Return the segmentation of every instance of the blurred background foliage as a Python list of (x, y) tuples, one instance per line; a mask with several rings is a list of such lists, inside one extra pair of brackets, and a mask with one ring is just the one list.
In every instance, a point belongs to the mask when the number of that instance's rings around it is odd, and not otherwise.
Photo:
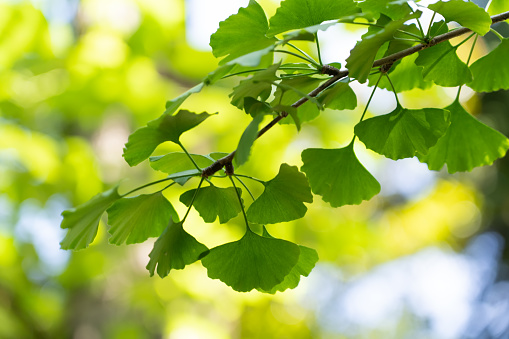
[[(209, 280), (199, 262), (164, 279), (150, 277), (145, 268), (153, 242), (127, 246), (108, 245), (104, 222), (94, 243), (89, 249), (72, 253), (59, 250), (61, 211), (79, 204), (120, 181), (122, 191), (165, 176), (150, 169), (146, 162), (132, 169), (122, 160), (122, 149), (130, 132), (162, 114), (165, 102), (196, 84), (218, 64), (205, 44), (219, 22), (248, 1), (209, 2), (205, 0), (71, 0), (5, 1), (0, 1), (0, 338), (473, 338), (496, 338), (509, 336), (509, 289), (506, 240), (509, 236), (509, 159), (463, 174), (432, 173), (414, 158), (395, 162), (378, 156), (357, 144), (360, 159), (383, 185), (381, 194), (363, 205), (333, 209), (317, 198), (304, 219), (269, 227), (272, 234), (317, 249), (321, 262), (297, 289), (271, 296), (254, 292), (239, 294), (217, 280)], [(325, 111), (298, 134), (293, 125), (281, 125), (256, 142), (251, 160), (240, 171), (265, 179), (273, 178), (282, 162), (301, 166), (300, 153), (306, 147), (340, 147), (347, 143), (370, 90), (356, 85), (360, 106), (354, 111)], [(188, 99), (185, 109), (220, 113), (184, 136), (182, 141), (192, 153), (231, 152), (250, 118), (229, 104), (228, 95), (236, 80), (228, 79)], [(462, 99), (472, 114), (509, 136), (509, 93), (501, 92), (478, 95), (463, 89)], [(226, 225), (204, 224), (193, 210), (186, 228), (209, 247), (240, 238), (243, 227), (239, 217)], [(364, 30), (345, 26), (321, 33), (325, 62), (343, 60)], [(435, 87), (403, 93), (401, 99), (406, 107), (445, 106), (453, 100), (456, 92)], [(381, 89), (375, 96), (369, 115), (384, 114), (395, 108), (393, 95)], [(177, 198), (187, 187), (164, 192), (181, 214), (185, 209)], [(488, 35), (475, 49), (474, 59), (493, 47), (494, 39)], [(259, 1), (270, 16), (278, 6), (277, 1)], [(162, 144), (156, 154), (176, 150), (173, 145)], [(507, 36), (507, 24), (502, 23), (498, 30)], [(313, 47), (303, 42), (301, 47), (314, 54)], [(459, 52), (465, 60), (469, 45)], [(344, 41), (339, 47), (337, 34), (342, 34)]]

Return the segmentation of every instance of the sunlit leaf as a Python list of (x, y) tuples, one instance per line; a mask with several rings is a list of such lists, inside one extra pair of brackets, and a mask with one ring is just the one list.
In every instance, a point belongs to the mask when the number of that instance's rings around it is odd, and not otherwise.
[(274, 64), (265, 70), (258, 72), (248, 79), (242, 81), (237, 85), (229, 96), (232, 97), (231, 104), (243, 110), (244, 104), (244, 98), (249, 97), (256, 99), (260, 98), (261, 101), (265, 101), (270, 95), (272, 91), (272, 83), (278, 79), (275, 74), (280, 64)]
[(124, 243), (128, 244), (141, 243), (151, 237), (159, 236), (167, 226), (170, 218), (178, 222), (178, 215), (169, 201), (163, 196), (161, 192), (145, 195), (141, 195), (131, 198), (123, 198), (115, 202), (112, 206), (107, 209), (108, 217), (108, 223), (111, 227), (108, 231), (111, 235), (109, 242), (113, 244), (120, 245)]
[(383, 27), (385, 28), (375, 29), (373, 34), (367, 34), (363, 35), (362, 40), (351, 50), (350, 55), (346, 60), (347, 62), (346, 66), (349, 70), (349, 75), (352, 77), (357, 79), (360, 83), (364, 83), (367, 79), (378, 51), (381, 46), (386, 42), (392, 39), (395, 33), (403, 24), (407, 20), (418, 17), (421, 13), (417, 11), (416, 13), (399, 20), (391, 21)]
[(253, 119), (247, 127), (241, 137), (238, 145), (236, 150), (235, 157), (236, 165), (239, 166), (243, 165), (249, 158), (252, 146), (257, 137), (258, 132), (258, 128), (263, 119), (263, 114), (257, 114)]
[(492, 0), (488, 9), (488, 13), (491, 15), (496, 15), (504, 12), (509, 11), (509, 2), (506, 1), (508, 0)]
[(411, 11), (410, 5), (408, 7), (407, 1), (403, 1), (383, 0), (366, 0), (358, 4), (364, 13), (372, 13), (377, 17), (380, 13), (389, 17), (394, 20), (400, 19), (408, 15)]
[(168, 115), (172, 115), (180, 106), (187, 98), (193, 94), (198, 93), (203, 89), (205, 83), (201, 83), (197, 85), (188, 90), (176, 98), (173, 99), (166, 102), (165, 109), (166, 107), (165, 114)]
[(240, 240), (222, 245), (211, 249), (209, 253), (201, 260), (203, 265), (207, 268), (208, 276), (213, 279), (218, 279), (239, 292), (247, 292), (253, 289), (258, 289), (269, 291), (275, 286), (281, 283), (297, 263), (300, 253), (299, 247), (295, 244), (284, 240), (264, 237), (258, 235), (247, 229), (245, 234)]
[(359, 11), (353, 0), (286, 0), (282, 1), (274, 16), (270, 18), (269, 23), (270, 28), (267, 34), (271, 36), (294, 29), (299, 29), (317, 25), (327, 20), (339, 19), (353, 14)]
[(330, 23), (321, 24), (303, 28), (299, 30), (290, 33), (284, 34), (283, 39), (280, 43), (284, 44), (285, 43), (292, 40), (300, 40), (315, 41), (315, 34), (319, 31), (325, 31), (329, 28), (337, 24), (339, 22), (332, 22)]
[(76, 250), (85, 248), (94, 240), (97, 233), (99, 222), (102, 215), (107, 208), (120, 197), (116, 187), (99, 194), (80, 206), (62, 212), (63, 219), (61, 225), (61, 229), (68, 229), (67, 234), (60, 244), (62, 249), (71, 249)]
[(162, 278), (168, 275), (172, 269), (182, 269), (186, 266), (198, 260), (202, 255), (208, 251), (208, 248), (197, 240), (183, 229), (181, 222), (175, 223), (171, 218), (167, 227), (155, 243), (153, 248), (149, 255), (150, 259), (146, 267), (152, 277), (155, 272)]
[(478, 166), (490, 165), (497, 159), (503, 157), (509, 148), (509, 140), (504, 135), (480, 122), (466, 111), (457, 100), (445, 109), (451, 111), (451, 123), (447, 131), (443, 137), (439, 139), (436, 145), (430, 149), (427, 155), (418, 154), (419, 160), (428, 164), (429, 170), (439, 170), (446, 164), (449, 173), (454, 173), (460, 171), (469, 171)]
[[(222, 188), (211, 185), (207, 187), (201, 187), (194, 201), (193, 205), (205, 222), (210, 223), (215, 221), (219, 216), (219, 223), (225, 223), (237, 216), (241, 211), (241, 209), (237, 195), (234, 187)], [(189, 207), (197, 189), (193, 189), (184, 193), (180, 197), (180, 201)], [(242, 192), (240, 188), (237, 189), (240, 195)]]
[(419, 52), (419, 56), (414, 63), (419, 66), (423, 66), (423, 74), (424, 80), (432, 81), (438, 85), (446, 87), (454, 87), (462, 85), (471, 81), (472, 79), (471, 73), (468, 67), (464, 62), (460, 60), (456, 53), (457, 48), (453, 47), (449, 41), (446, 41), (434, 46), (423, 50)]
[(381, 187), (377, 181), (364, 167), (358, 160), (354, 152), (352, 143), (345, 147), (340, 149), (307, 149), (302, 152), (303, 167), (300, 169), (305, 172), (312, 190), (316, 194), (321, 195), (323, 200), (330, 203), (332, 207), (336, 207), (353, 204), (359, 204), (364, 200), (368, 200), (380, 192)]
[[(153, 169), (169, 174), (171, 174), (193, 169), (195, 169), (193, 162), (189, 158), (186, 153), (180, 152), (173, 152), (162, 156), (158, 156), (150, 157), (150, 165)], [(203, 155), (191, 154), (191, 156), (200, 168), (205, 168), (209, 166), (214, 162), (210, 159)]]
[(125, 146), (123, 156), (127, 163), (131, 166), (136, 165), (149, 157), (158, 145), (166, 141), (179, 142), (180, 135), (186, 131), (195, 127), (208, 118), (211, 114), (204, 112), (200, 114), (196, 114), (186, 110), (180, 110), (175, 116), (167, 112), (157, 119), (151, 121), (144, 127), (137, 129), (134, 133), (130, 135), (128, 141)]
[(428, 108), (413, 110), (404, 108), (398, 105), (395, 110), (390, 113), (365, 120), (359, 123), (355, 127), (355, 133), (366, 146), (368, 148), (393, 160), (414, 157), (417, 153), (426, 154), (429, 148), (435, 145), (440, 137), (444, 135), (450, 123), (450, 115), (448, 111), (440, 109)]
[(215, 33), (211, 35), (210, 42), (214, 56), (219, 57), (228, 55), (219, 64), (223, 64), (227, 62), (249, 53), (261, 50), (273, 44), (277, 40), (266, 36), (268, 25), (266, 16), (262, 8), (256, 1), (250, 0), (249, 5), (244, 8), (240, 8), (237, 14), (232, 15), (219, 24), (219, 28)]
[(466, 2), (462, 0), (450, 0), (446, 2), (442, 1), (429, 5), (428, 8), (442, 15), (447, 22), (454, 21), (460, 24), (461, 26), (466, 27), (479, 34), (483, 35), (489, 32), (492, 21), (488, 13), (473, 2)]
[(324, 107), (331, 109), (338, 110), (353, 110), (357, 105), (357, 99), (355, 93), (351, 88), (348, 83), (349, 82), (338, 81), (335, 85), (323, 92), (317, 99), (322, 103)]
[(264, 183), (264, 192), (252, 203), (247, 211), (247, 216), (249, 221), (257, 224), (271, 224), (299, 219), (305, 215), (307, 208), (303, 202), (311, 203), (313, 199), (308, 182), (304, 174), (300, 172), (296, 166), (290, 166), (286, 164), (282, 164), (276, 177), (269, 181)]
[(193, 177), (198, 176), (200, 176), (202, 172), (195, 168), (194, 169), (186, 170), (183, 171), (170, 174), (167, 178), (171, 179), (178, 184), (183, 186), (187, 181)]
[[(282, 292), (288, 289), (293, 289), (297, 287), (300, 281), (300, 277), (303, 276), (307, 277), (310, 273), (316, 264), (319, 258), (316, 250), (300, 245), (298, 245), (300, 250), (299, 258), (297, 263), (290, 272), (284, 279), (281, 283), (275, 286), (269, 291), (260, 291), (267, 293), (274, 294), (278, 291)], [(263, 229), (263, 237), (273, 238), (267, 231), (265, 227)]]
[(504, 39), (495, 49), (488, 54), (474, 62), (470, 67), (474, 80), (467, 85), (478, 92), (491, 92), (503, 89), (509, 89), (509, 63), (506, 61), (509, 54), (509, 39)]

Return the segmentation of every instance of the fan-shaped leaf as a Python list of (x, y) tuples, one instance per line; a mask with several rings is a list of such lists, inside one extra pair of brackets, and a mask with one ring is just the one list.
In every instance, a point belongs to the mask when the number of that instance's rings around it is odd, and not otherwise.
[(509, 63), (506, 61), (509, 54), (509, 39), (504, 39), (495, 49), (488, 54), (474, 62), (470, 67), (474, 80), (467, 85), (478, 92), (490, 92), (502, 89), (509, 89)]
[(163, 196), (161, 192), (151, 194), (138, 196), (130, 198), (123, 198), (115, 202), (112, 206), (107, 209), (108, 217), (108, 222), (111, 227), (108, 231), (111, 235), (109, 242), (113, 244), (120, 245), (125, 242), (127, 244), (142, 243), (150, 237), (159, 236), (167, 226), (170, 218), (178, 222), (178, 215), (169, 201)]
[(497, 159), (504, 156), (509, 148), (509, 139), (499, 132), (487, 126), (476, 119), (465, 110), (458, 101), (445, 108), (451, 112), (451, 123), (447, 131), (443, 137), (439, 139), (436, 145), (430, 149), (427, 155), (418, 154), (419, 160), (428, 164), (429, 170), (440, 170), (447, 163), (448, 173), (454, 173), (460, 171), (469, 171), (478, 166), (490, 165)]
[(245, 130), (240, 139), (236, 150), (235, 157), (236, 165), (239, 166), (243, 165), (249, 158), (252, 146), (257, 137), (259, 124), (263, 121), (263, 114), (257, 114), (250, 123)]
[(319, 96), (318, 100), (322, 103), (324, 107), (331, 109), (338, 110), (353, 110), (357, 105), (357, 99), (355, 93), (351, 88), (348, 83), (349, 82), (338, 81), (334, 86), (326, 90)]
[[(161, 156), (150, 157), (150, 166), (154, 169), (168, 174), (172, 174), (188, 170), (195, 169), (195, 166), (186, 154), (182, 152), (174, 152)], [(191, 154), (191, 156), (196, 163), (200, 168), (204, 168), (210, 166), (213, 162), (212, 160), (203, 155)]]
[(352, 143), (345, 148), (337, 149), (307, 149), (302, 152), (302, 159), (304, 164), (301, 169), (306, 174), (313, 193), (321, 195), (323, 200), (330, 203), (332, 207), (337, 207), (352, 204), (359, 204), (364, 200), (368, 200), (380, 192), (380, 185), (374, 177), (364, 168), (355, 155)]
[(260, 98), (263, 102), (269, 97), (272, 91), (272, 83), (278, 79), (275, 74), (280, 64), (274, 64), (265, 70), (258, 72), (250, 78), (242, 81), (237, 85), (229, 96), (232, 97), (231, 104), (243, 110), (244, 106), (244, 100), (247, 96), (255, 99)]
[(479, 34), (483, 35), (489, 32), (492, 21), (488, 13), (473, 2), (466, 2), (462, 0), (450, 0), (446, 2), (442, 1), (429, 5), (428, 8), (442, 15), (447, 22), (453, 21), (458, 22), (461, 26), (466, 27)]
[(370, 149), (389, 158), (394, 160), (412, 157), (418, 152), (422, 154), (426, 154), (429, 148), (435, 145), (440, 137), (444, 135), (450, 123), (450, 115), (448, 111), (440, 109), (431, 108), (427, 108), (415, 110), (405, 109), (398, 105), (394, 111), (388, 114), (371, 118), (363, 121), (356, 125), (355, 129), (355, 133), (364, 144)]
[(260, 289), (265, 291), (269, 291), (275, 286), (281, 283), (297, 263), (300, 253), (299, 247), (295, 244), (281, 239), (267, 238), (258, 235), (247, 229), (245, 234), (240, 240), (222, 245), (211, 249), (209, 253), (202, 259), (202, 264), (207, 268), (208, 276), (213, 279), (218, 279), (239, 292), (247, 292), (253, 289)]
[(61, 229), (69, 229), (67, 234), (60, 244), (62, 249), (71, 249), (76, 250), (85, 248), (94, 240), (97, 233), (99, 221), (105, 210), (115, 201), (120, 198), (116, 187), (99, 194), (80, 206), (62, 212), (63, 219), (61, 225)]
[(156, 270), (156, 265), (158, 275), (162, 278), (168, 275), (171, 269), (182, 269), (186, 266), (196, 261), (208, 251), (207, 247), (199, 242), (192, 236), (183, 229), (181, 222), (175, 223), (171, 218), (169, 224), (155, 243), (153, 248), (149, 255), (150, 259), (146, 267), (152, 277)]
[(265, 187), (264, 192), (252, 203), (247, 211), (247, 216), (249, 221), (257, 224), (271, 224), (289, 221), (301, 218), (305, 215), (307, 208), (303, 202), (311, 203), (313, 199), (308, 182), (304, 174), (300, 172), (296, 166), (290, 166), (286, 164), (282, 164), (277, 176), (268, 182), (264, 183)]

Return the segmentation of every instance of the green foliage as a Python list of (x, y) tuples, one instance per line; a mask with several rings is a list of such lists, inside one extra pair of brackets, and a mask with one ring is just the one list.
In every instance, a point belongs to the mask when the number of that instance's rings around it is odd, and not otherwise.
[(269, 291), (277, 285), (281, 283), (297, 263), (300, 255), (300, 250), (298, 246), (290, 242), (279, 239), (263, 237), (256, 234), (248, 228), (245, 234), (240, 240), (222, 245), (211, 249), (209, 253), (202, 259), (202, 263), (207, 269), (208, 276), (213, 279), (219, 279), (235, 290), (241, 292), (247, 292), (253, 289), (258, 289)]
[(247, 211), (248, 220), (253, 223), (260, 224), (270, 224), (284, 222), (302, 218), (305, 214), (307, 209), (303, 202), (312, 203), (313, 199), (309, 185), (305, 176), (299, 172), (297, 167), (282, 164), (279, 171), (278, 175), (270, 181), (264, 183), (265, 188), (263, 193), (251, 205)]
[(60, 244), (62, 249), (70, 249), (77, 250), (85, 248), (94, 240), (97, 233), (99, 222), (103, 213), (112, 203), (121, 198), (117, 190), (117, 186), (107, 191), (99, 194), (85, 203), (73, 209), (67, 210), (62, 213), (63, 219), (61, 225), (61, 229), (70, 229)]
[(394, 111), (388, 114), (368, 119), (363, 121), (356, 125), (355, 129), (355, 133), (364, 144), (370, 149), (391, 159), (396, 160), (405, 158), (414, 157), (416, 153), (427, 154), (429, 148), (435, 145), (440, 137), (444, 135), (450, 123), (449, 118), (449, 112), (445, 110), (430, 108), (415, 110), (406, 109), (398, 105)]
[(304, 164), (301, 170), (306, 173), (313, 193), (321, 195), (323, 200), (330, 203), (332, 207), (339, 207), (344, 205), (359, 204), (364, 200), (368, 200), (380, 192), (381, 187), (377, 180), (369, 173), (359, 161), (356, 156), (353, 149), (354, 142), (352, 142), (347, 146), (340, 149), (307, 149), (302, 152), (302, 160)]
[(152, 277), (155, 272), (162, 278), (168, 275), (172, 269), (182, 269), (186, 266), (196, 261), (209, 250), (207, 247), (199, 242), (192, 236), (183, 229), (182, 222), (175, 222), (170, 218), (168, 226), (156, 241), (152, 250), (149, 255), (150, 259), (147, 267)]
[[(318, 253), (313, 249), (270, 236), (264, 225), (291, 221), (304, 217), (315, 193), (333, 207), (355, 204), (368, 200), (380, 192), (380, 184), (360, 162), (353, 149), (356, 136), (371, 150), (394, 160), (416, 156), (432, 170), (440, 170), (446, 163), (449, 172), (468, 171), (475, 167), (491, 164), (509, 150), (509, 141), (505, 136), (480, 122), (463, 109), (458, 99), (445, 109), (430, 107), (407, 109), (398, 104), (393, 112), (363, 120), (377, 87), (396, 92), (430, 88), (433, 84), (444, 87), (460, 87), (466, 84), (480, 93), (509, 88), (509, 73), (507, 69), (508, 39), (503, 39), (499, 46), (469, 67), (474, 44), (465, 64), (457, 54), (459, 47), (477, 34), (484, 35), (490, 30), (491, 20), (487, 13), (473, 3), (458, 0), (442, 1), (414, 11), (405, 0), (362, 1), (344, 0), (285, 0), (268, 21), (262, 6), (251, 0), (248, 5), (222, 22), (210, 42), (214, 56), (223, 58), (216, 69), (211, 72), (197, 85), (167, 103), (163, 115), (133, 132), (125, 145), (123, 157), (131, 167), (148, 158), (162, 142), (171, 141), (183, 150), (149, 158), (152, 169), (165, 173), (167, 177), (139, 187), (120, 197), (115, 187), (64, 213), (61, 227), (69, 231), (61, 244), (64, 249), (84, 249), (94, 240), (102, 213), (108, 211), (110, 244), (137, 243), (158, 235), (146, 269), (164, 278), (173, 269), (180, 269), (200, 259), (210, 278), (220, 280), (235, 290), (245, 292), (253, 289), (270, 294), (296, 287), (302, 276), (308, 276), (318, 260)], [(350, 82), (364, 83), (369, 80), (369, 86), (375, 86), (348, 146), (339, 149), (309, 148), (302, 151), (302, 174), (296, 166), (281, 164), (278, 175), (266, 182), (238, 171), (239, 167), (248, 161), (265, 117), (274, 118), (263, 128), (263, 132), (279, 124), (295, 123), (298, 131), (319, 116), (321, 110), (352, 110), (357, 108), (357, 98)], [(190, 154), (181, 143), (180, 136), (205, 121), (211, 114), (196, 114), (180, 107), (188, 97), (219, 82), (230, 89), (231, 104), (240, 114), (253, 118), (247, 125), (238, 128), (242, 133), (234, 153)], [(209, 249), (184, 230), (183, 226), (193, 206), (205, 223), (227, 223), (242, 212), (247, 231), (241, 239)], [(344, 23), (369, 26), (367, 31), (351, 51), (344, 71), (338, 61), (323, 67), (320, 49), (319, 32)], [(200, 185), (188, 189), (179, 199), (188, 207), (182, 221), (162, 192), (176, 185), (189, 185), (194, 177), (201, 177)], [(456, 22), (474, 32), (454, 47), (449, 41), (453, 36), (445, 22)], [(163, 182), (172, 183), (154, 193), (128, 198), (124, 196)], [(446, 20), (434, 23), (421, 21), (421, 10), (441, 14)], [(248, 185), (263, 183), (263, 191), (257, 198)], [(249, 223), (263, 225), (263, 235), (258, 235), (251, 230)], [(242, 193), (248, 193), (253, 201), (245, 212)], [(215, 185), (226, 178), (233, 186)], [(494, 6), (506, 8), (500, 1), (494, 1)], [(340, 111), (333, 119), (342, 120)], [(437, 35), (442, 35), (443, 41), (437, 42)], [(252, 171), (255, 166), (240, 168)], [(236, 180), (243, 185), (236, 188)]]
[(150, 237), (157, 237), (164, 231), (170, 219), (177, 221), (179, 219), (177, 214), (170, 202), (163, 196), (161, 192), (129, 198), (123, 198), (115, 202), (112, 206), (107, 209), (108, 217), (108, 223), (111, 227), (108, 231), (111, 235), (109, 242), (113, 244), (120, 245), (124, 243), (129, 244), (140, 243), (145, 241)]

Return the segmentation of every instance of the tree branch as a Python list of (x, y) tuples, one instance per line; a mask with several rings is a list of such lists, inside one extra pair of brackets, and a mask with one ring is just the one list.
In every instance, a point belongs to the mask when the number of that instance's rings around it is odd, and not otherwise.
[[(433, 38), (427, 43), (422, 43), (377, 60), (373, 62), (373, 67), (392, 65), (396, 61), (420, 51), (434, 46), (439, 43), (443, 42), (470, 32), (472, 32), (469, 28), (462, 27), (437, 36)], [(349, 70), (341, 70), (326, 64), (322, 69), (323, 74), (333, 75), (332, 77), (308, 94), (309, 97), (315, 97), (324, 90), (349, 74)], [(212, 175), (227, 165), (230, 167), (236, 152), (235, 150), (226, 156), (218, 160), (208, 167), (203, 170), (202, 177), (207, 177)], [(260, 137), (276, 124), (288, 115), (286, 112), (282, 112), (259, 131), (256, 138)], [(505, 20), (509, 19), (509, 12), (505, 12), (491, 17), (492, 21), (492, 25)], [(303, 97), (290, 106), (297, 108), (308, 101), (308, 97)]]

